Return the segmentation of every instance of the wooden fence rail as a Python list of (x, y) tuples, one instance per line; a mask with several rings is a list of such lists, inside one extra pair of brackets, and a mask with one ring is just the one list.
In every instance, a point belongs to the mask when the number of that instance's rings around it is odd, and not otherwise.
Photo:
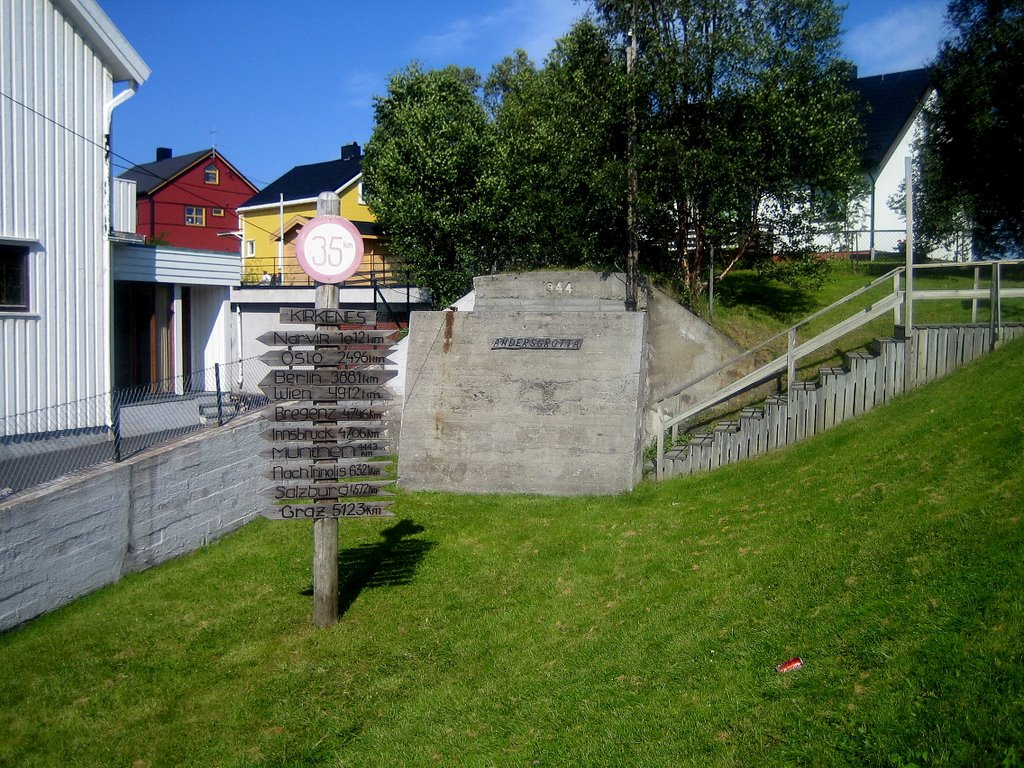
[[(974, 270), (974, 288), (922, 290), (906, 277), (906, 267), (897, 268), (708, 374), (688, 383), (655, 403), (657, 429), (655, 471), (658, 479), (710, 469), (809, 437), (889, 400), (908, 389), (936, 379), (990, 351), (997, 343), (1024, 334), (1024, 325), (1003, 323), (1003, 300), (1024, 297), (1024, 288), (1003, 288), (1002, 272), (1007, 266), (1022, 264), (1018, 259), (960, 264), (913, 265), (912, 269), (961, 268)], [(872, 352), (845, 353), (843, 367), (822, 368), (816, 381), (796, 381), (797, 361), (831, 344), (853, 330), (888, 312), (893, 312), (893, 336), (876, 340)], [(913, 317), (913, 302), (924, 300), (971, 301), (973, 320), (977, 319), (978, 302), (990, 302), (990, 321), (984, 324), (905, 326), (900, 322)], [(785, 395), (770, 396), (760, 408), (743, 408), (736, 419), (725, 421), (706, 432), (680, 437), (680, 432), (713, 409), (784, 374), (789, 388)], [(697, 403), (688, 404), (688, 388), (762, 349), (784, 336), (788, 337), (788, 351)], [(864, 307), (850, 306), (848, 316), (813, 338), (797, 345), (796, 331), (827, 312), (850, 305), (868, 291), (891, 280), (892, 292)], [(982, 270), (990, 270), (989, 287), (981, 287), (979, 277)]]

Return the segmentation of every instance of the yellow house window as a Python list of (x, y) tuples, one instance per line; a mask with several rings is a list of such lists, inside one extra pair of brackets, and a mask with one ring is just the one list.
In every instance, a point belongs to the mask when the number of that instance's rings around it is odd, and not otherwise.
[(204, 183), (212, 185), (219, 185), (219, 170), (215, 165), (211, 164), (204, 169)]
[(185, 224), (189, 226), (205, 226), (205, 209), (200, 207), (185, 206)]

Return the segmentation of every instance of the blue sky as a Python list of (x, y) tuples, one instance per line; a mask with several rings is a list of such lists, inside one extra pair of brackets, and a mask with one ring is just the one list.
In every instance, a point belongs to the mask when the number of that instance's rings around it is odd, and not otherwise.
[[(556, 40), (589, 6), (569, 0), (447, 0), (443, 4), (411, 0), (308, 0), (292, 3), (277, 0), (97, 0), (153, 71), (136, 95), (114, 112), (114, 145), (116, 170), (153, 160), (156, 146), (167, 146), (179, 155), (214, 146), (260, 189), (295, 165), (335, 159), (341, 145), (356, 141), (364, 146), (373, 129), (373, 96), (385, 94), (388, 76), (415, 60), (430, 69), (451, 64), (474, 67), (485, 77), (494, 63), (521, 47), (540, 65)], [(944, 31), (945, 0), (850, 0), (844, 18), (844, 53), (864, 76), (921, 67), (933, 57)]]

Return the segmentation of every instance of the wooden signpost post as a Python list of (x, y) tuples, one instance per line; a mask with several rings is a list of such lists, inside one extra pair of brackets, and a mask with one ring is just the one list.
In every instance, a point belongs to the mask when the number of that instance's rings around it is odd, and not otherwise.
[(387, 350), (396, 333), (375, 328), (376, 314), (373, 310), (340, 310), (337, 284), (356, 272), (363, 257), (362, 241), (354, 225), (339, 216), (340, 204), (335, 193), (322, 193), (317, 202), (317, 217), (306, 223), (298, 235), (296, 256), (302, 269), (316, 281), (315, 308), (285, 308), (279, 313), (282, 324), (313, 324), (316, 330), (275, 330), (258, 337), (265, 345), (285, 347), (260, 356), (266, 364), (287, 367), (272, 369), (259, 385), (271, 402), (265, 415), (271, 425), (261, 434), (272, 446), (260, 454), (272, 462), (264, 476), (276, 483), (260, 494), (270, 500), (260, 514), (272, 520), (313, 520), (313, 623), (322, 628), (338, 621), (338, 519), (345, 518), (390, 517), (390, 495), (384, 489), (392, 483), (388, 462), (378, 460), (390, 455), (386, 403), (392, 398), (385, 384), (398, 373), (382, 368), (388, 361)]

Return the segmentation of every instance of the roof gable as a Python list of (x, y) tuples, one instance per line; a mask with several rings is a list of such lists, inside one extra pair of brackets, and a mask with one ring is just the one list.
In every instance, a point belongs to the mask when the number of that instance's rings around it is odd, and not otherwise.
[(339, 192), (361, 175), (361, 156), (312, 164), (297, 166), (289, 171), (242, 204), (239, 208), (249, 208), (280, 203), (282, 194), (286, 202), (301, 200), (314, 199), (321, 193), (327, 191)]
[(861, 155), (862, 168), (873, 176), (877, 174), (908, 129), (922, 107), (931, 88), (928, 69), (918, 69), (861, 78), (854, 81), (853, 87), (858, 96), (861, 121), (867, 141)]
[(179, 176), (206, 160), (215, 158), (230, 169), (251, 188), (256, 188), (221, 155), (211, 148), (187, 154), (135, 166), (119, 175), (118, 178), (137, 182), (137, 194), (150, 195)]

